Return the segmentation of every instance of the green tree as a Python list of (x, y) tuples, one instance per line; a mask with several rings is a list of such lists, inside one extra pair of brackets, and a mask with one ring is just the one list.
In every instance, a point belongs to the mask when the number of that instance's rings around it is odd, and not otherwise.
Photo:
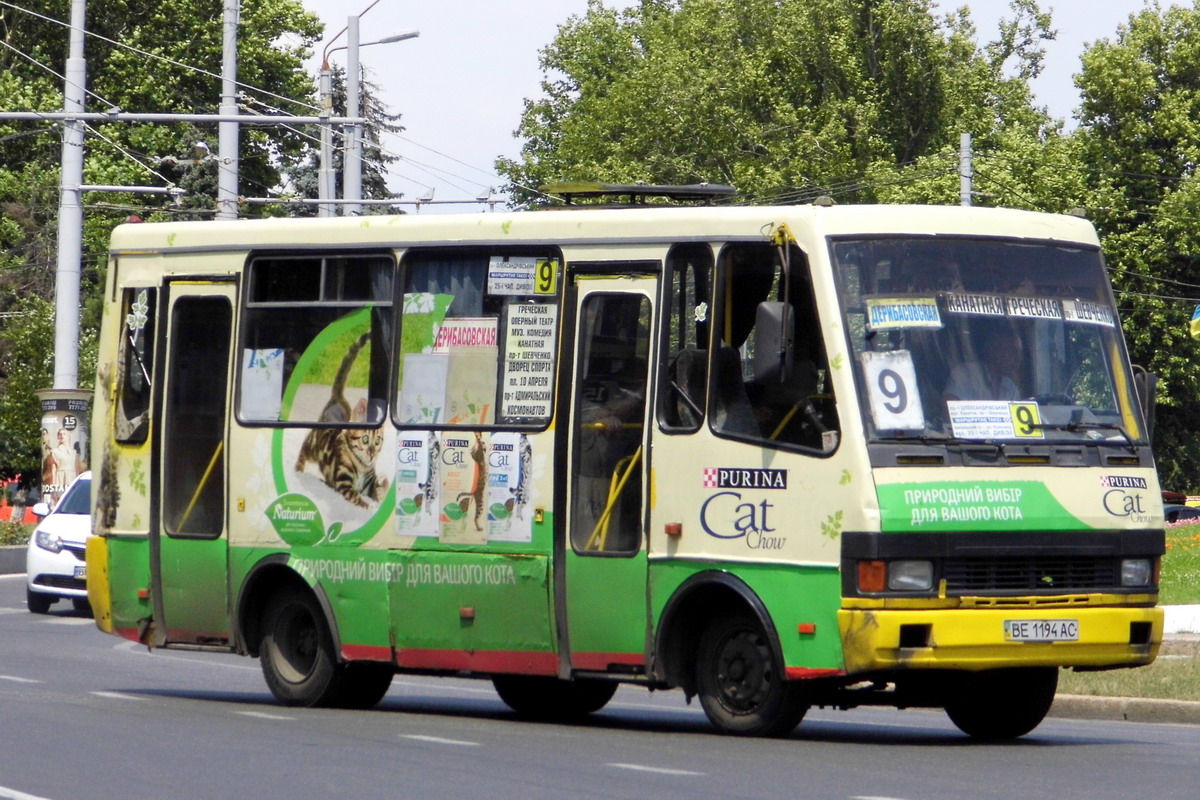
[[(34, 294), (21, 297), (4, 316), (5, 336), (0, 341), (0, 371), (4, 376), (4, 395), (0, 404), (0, 427), (5, 433), (0, 439), (0, 467), (4, 474), (24, 473), (31, 481), (35, 481), (42, 456), (38, 422), (41, 416), (36, 391), (49, 387), (53, 370), (54, 320), (54, 303)], [(97, 327), (87, 325), (82, 332), (79, 367), (81, 375), (94, 374), (96, 362)]]
[(1200, 348), (1188, 335), (1188, 321), (1200, 295), (1200, 234), (1195, 223), (1200, 194), (1196, 173), (1200, 153), (1200, 9), (1176, 7), (1164, 9), (1155, 1), (1118, 28), (1115, 37), (1096, 42), (1083, 54), (1082, 69), (1076, 80), (1082, 95), (1078, 140), (1088, 195), (1088, 207), (1099, 228), (1125, 323), (1126, 338), (1133, 360), (1161, 376), (1155, 443), (1162, 482), (1168, 487), (1190, 492), (1200, 489), (1200, 431), (1194, 422), (1200, 418)]
[[(379, 86), (365, 79), (365, 68), (360, 90), (360, 109), (367, 122), (362, 131), (362, 195), (364, 199), (388, 199), (396, 196), (386, 184), (388, 165), (400, 159), (384, 149), (382, 144), (383, 134), (397, 134), (405, 130), (399, 123), (400, 115), (391, 113), (378, 96)], [(283, 193), (311, 199), (319, 198), (320, 148), (311, 150), (309, 157), (286, 172), (287, 190)], [(342, 129), (334, 128), (332, 142), (334, 154), (333, 164), (337, 197), (342, 197), (346, 138)], [(334, 116), (347, 115), (346, 72), (340, 67), (334, 67), (332, 75), (332, 103)], [(399, 213), (396, 207), (382, 205), (363, 206), (363, 214)], [(316, 206), (308, 205), (293, 211), (296, 216), (311, 216), (317, 213)]]
[(827, 192), (853, 202), (892, 197), (887, 187), (931, 178), (908, 196), (957, 194), (955, 154), (960, 132), (973, 133), (981, 149), (1005, 147), (1014, 137), (1031, 146), (1058, 134), (1046, 114), (1033, 107), (1027, 81), (1040, 70), (1041, 41), (1053, 37), (1048, 16), (1031, 0), (1013, 2), (1014, 18), (1001, 26), (997, 40), (981, 49), (965, 10), (938, 21), (927, 0), (646, 0), (626, 10), (609, 9), (599, 0), (590, 0), (587, 13), (569, 20), (542, 54), (543, 96), (527, 102), (517, 135), (525, 141), (519, 161), (501, 160), (497, 166), (518, 203), (536, 200), (535, 187), (560, 180), (674, 183), (706, 181), (733, 183), (745, 197), (761, 201), (802, 199)]
[[(58, 125), (0, 121), (0, 425), (0, 470), (34, 472), (38, 413), (32, 391), (51, 385), (53, 338), (51, 325), (57, 239), (56, 225), (61, 137)], [(88, 5), (86, 42), (88, 111), (112, 108), (143, 112), (216, 113), (220, 99), (220, 78), (223, 3), (219, 0), (92, 0)], [(113, 226), (132, 212), (151, 219), (187, 215), (207, 217), (214, 205), (215, 164), (171, 166), (168, 157), (190, 158), (194, 140), (209, 140), (215, 152), (217, 125), (111, 123), (88, 126), (83, 180), (89, 184), (156, 185), (176, 184), (190, 191), (178, 208), (166, 197), (88, 192), (84, 198), (83, 345), (94, 337), (108, 238)], [(239, 76), (247, 102), (261, 101), (290, 113), (313, 114), (313, 80), (303, 69), (312, 44), (321, 33), (320, 21), (297, 0), (242, 0), (239, 33)], [(0, 53), (0, 109), (57, 111), (62, 109), (62, 72), (68, 49), (70, 0), (34, 0), (5, 8), (0, 16)], [(299, 131), (275, 125), (241, 131), (239, 193), (259, 196), (278, 186), (285, 169), (307, 157), (309, 139)], [(86, 389), (94, 365), (81, 353), (80, 377)], [(250, 207), (248, 214), (270, 213)]]

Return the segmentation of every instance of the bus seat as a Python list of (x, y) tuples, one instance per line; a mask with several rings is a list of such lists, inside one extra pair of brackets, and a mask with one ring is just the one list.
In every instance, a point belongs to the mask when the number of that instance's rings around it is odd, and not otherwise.
[(714, 401), (713, 424), (716, 429), (728, 433), (757, 436), (762, 434), (754, 414), (742, 377), (741, 361), (738, 351), (732, 347), (723, 344), (717, 351), (717, 356), (714, 368)]

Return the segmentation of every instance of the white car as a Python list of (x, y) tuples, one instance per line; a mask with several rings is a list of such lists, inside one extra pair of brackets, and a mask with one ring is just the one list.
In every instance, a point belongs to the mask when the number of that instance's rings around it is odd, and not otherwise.
[(91, 471), (81, 474), (71, 483), (53, 511), (44, 503), (38, 503), (33, 508), (34, 513), (42, 517), (30, 539), (27, 552), (27, 605), (30, 613), (47, 614), (51, 605), (61, 598), (70, 598), (77, 610), (88, 610), (85, 552), (86, 541), (91, 534)]

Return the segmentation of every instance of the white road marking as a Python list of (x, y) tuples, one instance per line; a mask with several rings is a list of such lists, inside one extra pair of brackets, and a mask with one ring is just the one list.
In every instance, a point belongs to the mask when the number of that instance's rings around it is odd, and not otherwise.
[(3, 680), (20, 683), (26, 683), (31, 684), (44, 683), (41, 680), (31, 679), (14, 676), (0, 675), (0, 680)]
[(475, 742), (422, 735), (401, 735), (401, 738), (416, 740), (437, 744), (441, 744), (472, 747), (479, 746), (479, 743)]
[(48, 617), (39, 621), (45, 624), (64, 625), (71, 626), (94, 625), (94, 620), (90, 618), (70, 617)]
[(262, 712), (244, 711), (238, 711), (233, 713), (235, 713), (240, 715), (262, 719), (282, 721), (294, 721), (296, 718), (288, 716), (279, 715)]
[(0, 800), (46, 800), (46, 799), (6, 787), (0, 786)]
[(903, 800), (902, 798), (898, 798), (883, 796), (850, 796), (848, 800)]
[(611, 763), (606, 766), (636, 771), (679, 776), (702, 776), (707, 773), (685, 770), (664, 768), (642, 765), (619, 763)]
[(125, 700), (142, 701), (148, 699), (143, 697), (116, 692), (100, 691), (91, 691), (90, 694), (103, 698)]

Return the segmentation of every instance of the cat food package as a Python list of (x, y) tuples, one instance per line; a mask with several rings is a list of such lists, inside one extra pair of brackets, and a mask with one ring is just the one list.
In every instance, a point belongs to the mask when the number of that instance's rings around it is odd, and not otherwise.
[(396, 534), (403, 536), (439, 536), (441, 523), (440, 505), (441, 487), (439, 472), (441, 443), (437, 434), (427, 431), (399, 431), (395, 479), (396, 493)]
[(488, 455), (488, 478), (487, 499), (488, 537), (490, 541), (530, 542), (532, 538), (531, 505), (529, 496), (532, 461), (532, 451), (527, 434), (501, 432), (492, 435)]
[(441, 494), (438, 500), (440, 511), (440, 541), (449, 544), (487, 544), (487, 512), (484, 506), (487, 482), (487, 442), (481, 433), (448, 433), (441, 439)]

